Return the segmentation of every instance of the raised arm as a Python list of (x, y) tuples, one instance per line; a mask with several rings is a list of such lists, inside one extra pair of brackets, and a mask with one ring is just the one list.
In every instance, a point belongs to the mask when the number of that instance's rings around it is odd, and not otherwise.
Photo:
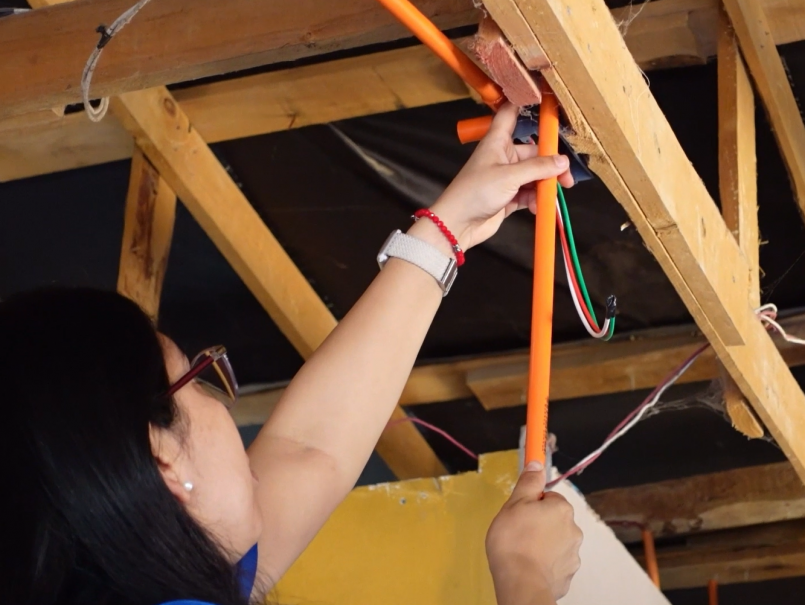
[[(404, 261), (392, 258), (343, 320), (299, 372), (285, 392), (279, 404), (249, 450), (252, 468), (259, 480), (258, 494), (265, 525), (260, 541), (260, 570), (276, 581), (304, 549), (335, 508), (351, 490), (364, 467), (399, 398), (442, 298), (441, 289), (430, 274)], [(566, 157), (536, 158), (536, 145), (514, 146), (511, 138), (518, 110), (508, 105), (497, 114), (491, 129), (457, 177), (431, 209), (456, 236), (465, 251), (491, 237), (510, 213), (534, 205), (534, 181), (557, 175), (565, 186), (572, 185)], [(453, 254), (447, 239), (430, 220), (413, 224), (407, 233), (435, 246), (448, 256)], [(386, 234), (378, 233), (379, 243)]]

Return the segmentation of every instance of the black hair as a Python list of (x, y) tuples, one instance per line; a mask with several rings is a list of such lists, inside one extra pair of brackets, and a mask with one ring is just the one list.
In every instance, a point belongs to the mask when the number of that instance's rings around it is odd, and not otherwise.
[(223, 550), (191, 517), (166, 487), (151, 449), (149, 427), (180, 428), (183, 421), (173, 399), (163, 395), (169, 386), (162, 348), (154, 325), (137, 305), (116, 293), (84, 289), (49, 289), (17, 295), (0, 304), (0, 484), (2, 488), (2, 533), (0, 537), (0, 603), (7, 605), (154, 605), (171, 600), (195, 599), (223, 605), (243, 605), (249, 599), (240, 594), (237, 574)]

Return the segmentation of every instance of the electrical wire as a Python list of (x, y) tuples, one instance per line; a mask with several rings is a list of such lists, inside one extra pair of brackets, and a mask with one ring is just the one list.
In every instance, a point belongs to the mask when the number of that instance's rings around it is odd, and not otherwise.
[(418, 418), (409, 416), (408, 417), (395, 420), (388, 423), (387, 429), (405, 422), (411, 422), (425, 427), (443, 437), (474, 460), (478, 460), (478, 455), (473, 452), (444, 430)]
[(610, 340), (614, 333), (616, 300), (614, 296), (610, 296), (607, 301), (606, 317), (603, 326), (599, 328), (598, 322), (586, 286), (576, 250), (569, 214), (561, 185), (557, 185), (557, 220), (557, 227), (559, 232), (565, 266), (571, 297), (580, 319), (586, 330), (592, 337), (604, 340)]
[(805, 340), (788, 334), (784, 328), (776, 321), (777, 309), (776, 305), (768, 304), (759, 308), (757, 312), (760, 320), (771, 327), (785, 339), (789, 343), (801, 345), (805, 345)]
[(100, 105), (96, 108), (90, 104), (89, 92), (92, 78), (103, 50), (113, 36), (123, 29), (150, 0), (140, 0), (123, 13), (107, 28), (102, 25), (95, 30), (101, 34), (101, 39), (93, 50), (83, 70), (81, 80), (81, 86), (84, 108), (89, 118), (94, 122), (100, 122), (107, 113), (109, 102), (109, 97), (101, 98)]
[(566, 234), (565, 226), (560, 209), (560, 203), (557, 197), (557, 221), (563, 253), (564, 265), (569, 285), (571, 297), (580, 319), (588, 333), (594, 338), (603, 339), (610, 335), (611, 338), (612, 318), (607, 317), (602, 327), (599, 329), (593, 311), (582, 303), (581, 287), (572, 269), (570, 257), (571, 256), (569, 243)]
[[(706, 343), (697, 349), (672, 372), (625, 418), (619, 423), (607, 437), (599, 448), (592, 452), (566, 472), (548, 484), (548, 488), (552, 487), (561, 481), (582, 472), (603, 454), (612, 444), (623, 436), (645, 417), (647, 412), (654, 407), (667, 389), (675, 383), (710, 345)], [(766, 304), (755, 310), (758, 319), (770, 328), (776, 331), (788, 342), (799, 345), (805, 345), (805, 340), (788, 334), (780, 324), (776, 321), (778, 310), (775, 304)]]
[(559, 482), (583, 471), (596, 460), (616, 441), (628, 432), (643, 418), (647, 411), (654, 407), (666, 390), (676, 382), (695, 361), (709, 346), (708, 342), (697, 349), (670, 374), (618, 425), (613, 430), (607, 437), (599, 448), (592, 452), (569, 470), (548, 484), (548, 488), (555, 486)]

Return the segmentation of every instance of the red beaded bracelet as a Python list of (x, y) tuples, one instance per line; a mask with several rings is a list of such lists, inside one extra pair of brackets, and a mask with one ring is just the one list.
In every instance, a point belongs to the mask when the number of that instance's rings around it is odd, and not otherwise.
[(465, 260), (464, 252), (461, 249), (456, 238), (452, 233), (434, 213), (427, 209), (420, 209), (415, 212), (412, 218), (415, 220), (422, 218), (428, 218), (437, 226), (449, 241), (455, 254), (456, 264), (459, 268), (464, 264)]

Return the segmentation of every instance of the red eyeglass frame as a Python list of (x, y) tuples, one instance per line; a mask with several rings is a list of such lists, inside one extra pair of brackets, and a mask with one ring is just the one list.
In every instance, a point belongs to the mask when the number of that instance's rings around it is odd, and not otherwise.
[(227, 354), (227, 349), (223, 346), (219, 345), (202, 350), (193, 360), (188, 371), (184, 375), (171, 385), (166, 394), (168, 396), (173, 396), (176, 392), (196, 378), (208, 367), (213, 366), (227, 390), (226, 394), (231, 401), (230, 406), (237, 402), (239, 386)]

